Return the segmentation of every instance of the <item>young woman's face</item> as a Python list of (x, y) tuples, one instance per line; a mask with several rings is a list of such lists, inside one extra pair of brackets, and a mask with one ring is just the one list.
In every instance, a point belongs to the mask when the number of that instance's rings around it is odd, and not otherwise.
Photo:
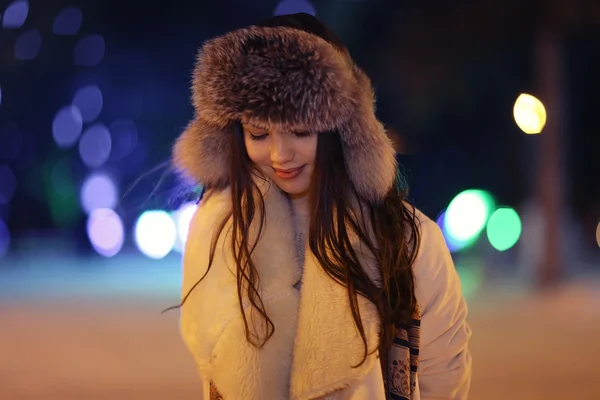
[(250, 159), (266, 177), (271, 178), (279, 187), (283, 191), (291, 195), (304, 195), (308, 191), (315, 161), (318, 135), (314, 134), (310, 135), (285, 131), (278, 129), (266, 129), (247, 124), (242, 124), (246, 149)]

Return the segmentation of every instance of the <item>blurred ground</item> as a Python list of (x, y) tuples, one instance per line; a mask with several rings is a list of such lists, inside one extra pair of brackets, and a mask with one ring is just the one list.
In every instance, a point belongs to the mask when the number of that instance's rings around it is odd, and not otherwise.
[[(179, 337), (176, 312), (160, 315), (159, 310), (176, 302), (180, 267), (175, 259), (153, 262), (130, 259), (110, 264), (90, 265), (87, 271), (74, 273), (71, 265), (75, 260), (45, 260), (47, 268), (43, 275), (35, 262), (19, 260), (19, 269), (4, 264), (0, 270), (0, 399), (59, 399), (63, 400), (78, 399), (200, 399), (195, 368)], [(487, 286), (469, 301), (474, 334), (472, 345), (474, 368), (471, 400), (599, 399), (600, 392), (600, 282), (571, 282), (551, 293), (532, 294), (505, 283)]]

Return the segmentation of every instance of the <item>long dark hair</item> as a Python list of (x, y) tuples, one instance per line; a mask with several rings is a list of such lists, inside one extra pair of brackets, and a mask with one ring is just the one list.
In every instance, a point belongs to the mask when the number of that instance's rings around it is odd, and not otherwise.
[[(341, 140), (336, 132), (319, 133), (315, 166), (309, 191), (309, 206), (311, 211), (309, 227), (309, 247), (326, 273), (337, 282), (347, 288), (351, 312), (364, 344), (364, 357), (359, 365), (365, 361), (368, 354), (367, 342), (358, 307), (358, 294), (364, 296), (376, 306), (381, 320), (379, 351), (385, 354), (392, 344), (396, 325), (410, 322), (416, 307), (415, 289), (412, 268), (419, 247), (420, 237), (414, 208), (406, 202), (406, 187), (399, 173), (393, 188), (381, 203), (371, 203), (359, 197), (348, 175)], [(231, 249), (236, 263), (238, 295), (247, 341), (261, 348), (274, 333), (275, 326), (267, 314), (260, 295), (260, 278), (251, 256), (261, 235), (265, 221), (265, 203), (255, 179), (262, 179), (246, 152), (241, 124), (234, 124), (230, 144), (229, 170), (232, 206), (231, 212), (224, 218), (212, 240), (207, 272), (186, 294), (179, 306), (183, 305), (193, 290), (210, 270), (219, 239), (228, 223), (231, 223)], [(348, 52), (340, 40), (317, 19), (307, 14), (275, 17), (263, 22), (260, 26), (286, 26), (303, 30), (323, 38), (343, 52)], [(374, 283), (365, 272), (351, 243), (353, 234), (375, 255), (380, 274), (379, 284)], [(244, 293), (264, 321), (262, 334), (250, 329), (242, 302)], [(250, 240), (250, 226), (259, 217), (257, 240)]]
[[(346, 169), (341, 140), (337, 133), (319, 134), (315, 167), (311, 182), (309, 206), (311, 211), (309, 231), (309, 246), (325, 272), (334, 280), (347, 288), (352, 315), (364, 344), (364, 361), (368, 354), (367, 343), (358, 308), (357, 293), (374, 303), (377, 308), (381, 323), (379, 351), (384, 355), (393, 343), (396, 325), (410, 323), (417, 306), (412, 268), (419, 247), (420, 237), (414, 207), (408, 205), (406, 187), (399, 172), (392, 189), (380, 204), (372, 203), (360, 199), (350, 180)], [(351, 235), (356, 235), (375, 257), (380, 275), (378, 284), (374, 283), (366, 273), (352, 245)], [(355, 198), (359, 202), (358, 207), (352, 203)], [(368, 233), (370, 228), (373, 233), (373, 237)]]

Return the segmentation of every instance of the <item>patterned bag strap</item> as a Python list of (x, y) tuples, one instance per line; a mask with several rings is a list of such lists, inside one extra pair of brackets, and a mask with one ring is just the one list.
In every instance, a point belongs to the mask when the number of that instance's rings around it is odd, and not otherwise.
[(223, 400), (223, 398), (221, 394), (219, 393), (217, 389), (211, 381), (210, 386), (210, 399), (208, 400)]
[(386, 396), (386, 400), (410, 400), (411, 396), (415, 391), (420, 347), (420, 311), (417, 307), (412, 319), (409, 324), (400, 324), (396, 326), (396, 332), (393, 344), (388, 352), (381, 357), (381, 362)]

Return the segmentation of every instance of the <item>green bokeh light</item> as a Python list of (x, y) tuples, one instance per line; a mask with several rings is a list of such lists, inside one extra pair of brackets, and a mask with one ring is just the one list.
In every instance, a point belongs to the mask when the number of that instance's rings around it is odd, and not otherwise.
[(504, 251), (509, 249), (514, 246), (520, 237), (522, 230), (522, 226), (520, 218), (518, 214), (513, 208), (507, 207), (503, 207), (497, 209), (490, 217), (487, 226), (487, 236), (491, 245), (498, 251)]
[(463, 295), (467, 301), (471, 300), (478, 293), (482, 290), (485, 278), (485, 274), (482, 260), (474, 257), (470, 257), (466, 259), (457, 260), (456, 265), (456, 269), (460, 279), (462, 288)]
[(50, 215), (57, 225), (62, 228), (70, 228), (76, 225), (81, 217), (77, 194), (77, 189), (72, 174), (68, 158), (64, 158), (57, 161), (48, 161), (42, 170)]

